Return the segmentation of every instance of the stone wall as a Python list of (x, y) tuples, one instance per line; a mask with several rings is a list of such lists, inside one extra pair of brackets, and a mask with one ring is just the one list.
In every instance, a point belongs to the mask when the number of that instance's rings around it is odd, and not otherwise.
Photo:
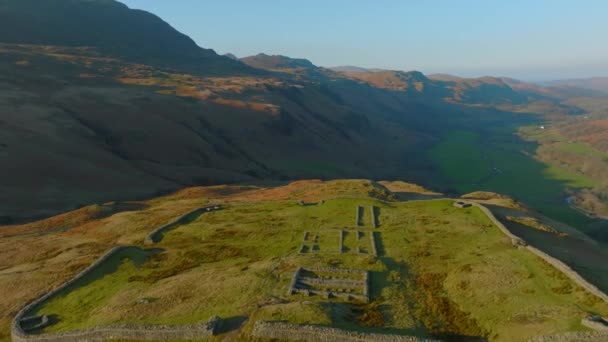
[(356, 215), (355, 226), (359, 227), (360, 226), (362, 225), (362, 220), (363, 212), (364, 208), (361, 206), (357, 206), (356, 209)]
[(370, 206), (371, 218), (371, 223), (373, 228), (377, 228), (378, 226), (377, 213), (377, 208), (374, 206)]
[(533, 338), (528, 341), (530, 342), (599, 342), (608, 341), (608, 333), (598, 332), (572, 332), (556, 335), (542, 336)]
[[(347, 300), (359, 300), (365, 302), (369, 302), (369, 275), (367, 270), (343, 269), (328, 267), (310, 267), (308, 268), (298, 267), (293, 276), (287, 291), (288, 295), (298, 294), (311, 295), (318, 295), (324, 298), (343, 298)], [(302, 276), (303, 271), (313, 272), (311, 273), (320, 272), (344, 275), (348, 276), (353, 275), (359, 276), (359, 279), (345, 278), (333, 278), (327, 279)], [(361, 292), (357, 293), (358, 288)]]
[(582, 325), (594, 330), (608, 333), (608, 320), (602, 317), (598, 316), (592, 316), (590, 317), (584, 318), (580, 321)]
[(178, 326), (162, 325), (132, 325), (126, 324), (103, 326), (98, 326), (85, 330), (80, 330), (61, 333), (34, 335), (19, 334), (13, 333), (12, 338), (13, 342), (69, 342), (92, 341), (103, 341), (119, 339), (140, 340), (187, 340), (207, 338), (215, 334), (221, 323), (220, 318), (214, 317), (207, 322), (198, 324)]
[(489, 209), (482, 205), (474, 202), (474, 205), (484, 212), (488, 217), (503, 233), (509, 237), (514, 245), (524, 247), (529, 251), (536, 255), (557, 269), (574, 282), (602, 300), (608, 303), (608, 295), (607, 295), (594, 285), (589, 282), (563, 262), (532, 246), (526, 244), (524, 240), (514, 235), (497, 219)]
[(217, 205), (212, 205), (214, 206), (209, 206), (195, 209), (183, 215), (178, 217), (163, 225), (153, 230), (144, 240), (144, 244), (152, 244), (160, 242), (162, 238), (162, 234), (166, 231), (183, 222), (192, 215), (196, 215), (202, 213), (221, 209), (221, 206)]
[(305, 269), (314, 272), (322, 272), (342, 274), (357, 274), (361, 276), (364, 276), (368, 272), (364, 270), (351, 269), (339, 268), (330, 267), (317, 266), (313, 267), (308, 267)]
[(499, 229), (504, 234), (509, 237), (511, 241), (514, 246), (525, 246), (526, 244), (524, 240), (513, 234), (498, 220), (488, 208), (478, 203), (473, 203), (473, 205), (481, 210)]
[(165, 326), (125, 325), (99, 326), (84, 330), (53, 334), (42, 334), (38, 335), (26, 333), (21, 324), (23, 320), (32, 320), (27, 315), (49, 299), (71, 286), (98, 267), (113, 255), (129, 247), (125, 246), (118, 246), (109, 250), (76, 276), (33, 301), (21, 309), (14, 318), (11, 325), (11, 339), (16, 342), (27, 341), (62, 342), (81, 341), (85, 340), (92, 341), (104, 341), (108, 339), (138, 339), (142, 340), (187, 339), (206, 337), (212, 335), (221, 321), (219, 318), (214, 318), (207, 323), (185, 326)]
[(375, 232), (370, 232), (370, 241), (372, 252), (372, 253), (374, 256), (378, 256), (377, 246), (376, 245)]
[(251, 335), (260, 338), (297, 341), (309, 341), (332, 342), (340, 341), (349, 342), (365, 342), (369, 341), (380, 342), (434, 342), (439, 340), (426, 339), (410, 336), (387, 334), (363, 333), (343, 330), (335, 328), (307, 325), (300, 325), (281, 322), (257, 321)]
[(30, 337), (22, 328), (21, 321), (26, 318), (28, 313), (53, 296), (69, 287), (79, 280), (84, 276), (96, 268), (104, 262), (110, 257), (116, 253), (126, 248), (125, 246), (118, 246), (111, 249), (99, 258), (92, 264), (73, 278), (35, 300), (21, 309), (13, 320), (11, 327), (11, 333), (13, 341), (26, 340)]
[(299, 268), (295, 271), (289, 286), (288, 291), (288, 295), (294, 294), (296, 290), (296, 286), (301, 272), (302, 271), (302, 267), (297, 267)]

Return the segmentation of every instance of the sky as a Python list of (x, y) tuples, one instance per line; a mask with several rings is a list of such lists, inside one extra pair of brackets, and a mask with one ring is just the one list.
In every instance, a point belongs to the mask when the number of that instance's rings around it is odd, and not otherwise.
[(447, 73), (468, 77), (490, 75), (511, 77), (531, 81), (599, 76), (608, 76), (608, 0), (381, 0), (301, 0), (295, 1), (265, 0), (120, 0), (132, 8), (143, 9), (158, 15), (178, 30), (188, 35), (202, 47), (211, 48), (221, 54), (229, 52), (241, 57), (262, 53), (310, 59), (316, 65), (328, 67), (343, 65), (400, 70), (417, 70), (427, 73)]

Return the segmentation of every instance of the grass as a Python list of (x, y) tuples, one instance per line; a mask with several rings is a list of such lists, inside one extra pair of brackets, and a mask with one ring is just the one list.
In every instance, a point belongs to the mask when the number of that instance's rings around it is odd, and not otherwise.
[(507, 138), (503, 135), (487, 136), (470, 132), (455, 132), (449, 134), (431, 150), (431, 157), (456, 192), (465, 193), (480, 190), (492, 191), (509, 195), (516, 198), (553, 218), (579, 227), (587, 224), (590, 220), (567, 206), (564, 199), (567, 188), (583, 188), (595, 185), (594, 181), (584, 176), (569, 171), (554, 165), (546, 165), (534, 159), (534, 145), (520, 140), (516, 137)]
[[(285, 320), (296, 323), (329, 325), (356, 330), (400, 333), (424, 336), (439, 335), (485, 336), (498, 341), (517, 341), (541, 334), (581, 329), (580, 318), (588, 312), (608, 313), (608, 306), (596, 301), (529, 252), (512, 248), (507, 240), (477, 208), (455, 209), (449, 201), (406, 203), (388, 203), (369, 198), (353, 199), (329, 199), (322, 205), (301, 206), (294, 201), (273, 201), (227, 205), (224, 210), (208, 213), (167, 233), (158, 246), (164, 252), (150, 256), (136, 249), (113, 259), (91, 279), (46, 303), (39, 312), (58, 316), (59, 322), (45, 330), (63, 331), (116, 322), (183, 324), (205, 321), (214, 314), (224, 318), (248, 316), (252, 318), (245, 331), (258, 319)], [(324, 266), (363, 269), (371, 271), (373, 302), (367, 305), (300, 295), (286, 296), (285, 292), (294, 270), (299, 266)], [(324, 253), (298, 255), (304, 231), (325, 238), (335, 228), (353, 227), (355, 205), (380, 207), (381, 228), (376, 229), (378, 245), (385, 252), (378, 258), (367, 255)], [(344, 242), (350, 247), (358, 244), (356, 232), (351, 229)], [(368, 230), (362, 241), (368, 243)]]

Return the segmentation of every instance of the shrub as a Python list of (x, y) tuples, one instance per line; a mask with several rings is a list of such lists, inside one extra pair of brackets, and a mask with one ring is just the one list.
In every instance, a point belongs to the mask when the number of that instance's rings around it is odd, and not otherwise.
[(356, 319), (361, 325), (369, 327), (384, 327), (385, 323), (384, 317), (380, 309), (380, 305), (376, 302), (373, 302), (363, 307), (362, 314)]
[(440, 335), (485, 336), (487, 334), (467, 312), (463, 312), (454, 302), (444, 295), (443, 283), (446, 277), (446, 273), (424, 273), (416, 275), (415, 282), (418, 289), (416, 293), (416, 312), (419, 319), (432, 334)]

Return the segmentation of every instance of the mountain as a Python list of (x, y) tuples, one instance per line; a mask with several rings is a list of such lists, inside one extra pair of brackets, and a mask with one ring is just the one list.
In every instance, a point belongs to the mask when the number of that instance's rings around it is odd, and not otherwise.
[(367, 71), (363, 72), (359, 71), (354, 71), (341, 72), (347, 77), (366, 82), (375, 87), (386, 89), (402, 91), (414, 89), (419, 92), (423, 91), (426, 85), (430, 84), (430, 80), (423, 74), (417, 71), (403, 72), (405, 71), (393, 71), (388, 70), (384, 71)]
[(217, 55), (213, 50), (200, 48), (192, 39), (176, 30), (157, 16), (145, 11), (130, 9), (122, 3), (112, 0), (0, 0), (0, 42), (6, 43), (79, 47), (94, 47), (101, 55), (117, 57), (129, 61), (176, 68), (185, 71), (197, 73), (216, 73), (220, 72), (247, 73), (253, 71), (242, 64), (225, 57)]
[(595, 77), (593, 78), (576, 79), (560, 80), (550, 81), (546, 82), (542, 82), (541, 85), (545, 86), (556, 87), (568, 87), (585, 89), (603, 93), (604, 95), (608, 95), (608, 77)]
[[(442, 175), (428, 151), (453, 130), (486, 130), (508, 123), (534, 122), (535, 118), (521, 115), (517, 106), (534, 104), (539, 98), (519, 93), (497, 78), (450, 81), (434, 80), (419, 72), (388, 71), (338, 72), (316, 66), (308, 60), (261, 54), (236, 61), (199, 46), (154, 15), (108, 0), (0, 0), (0, 113), (0, 215), (5, 222), (43, 216), (97, 202), (140, 198), (164, 193), (187, 186), (307, 178), (404, 178), (449, 191), (449, 181)], [(542, 111), (568, 114), (559, 100), (544, 96)]]
[(337, 66), (336, 67), (332, 67), (328, 68), (330, 69), (337, 72), (365, 72), (369, 71), (369, 69), (355, 66)]
[(258, 55), (241, 58), (240, 61), (252, 67), (260, 69), (271, 70), (296, 69), (300, 68), (305, 69), (313, 69), (318, 68), (313, 63), (306, 59), (292, 58), (280, 55), (269, 55), (262, 53), (258, 54)]
[(233, 54), (231, 53), (227, 53), (225, 54), (224, 55), (224, 56), (229, 58), (233, 60), (238, 60), (240, 59)]
[[(446, 99), (459, 103), (493, 105), (519, 105), (527, 103), (530, 99), (527, 95), (519, 92), (501, 79), (496, 77), (468, 78), (463, 78), (445, 74), (436, 74), (428, 76), (416, 71), (405, 72), (401, 71), (381, 70), (383, 71), (349, 72), (342, 72), (346, 77), (366, 82), (375, 87), (396, 91), (414, 92), (421, 96), (428, 96)], [(537, 100), (542, 96), (536, 96)]]

